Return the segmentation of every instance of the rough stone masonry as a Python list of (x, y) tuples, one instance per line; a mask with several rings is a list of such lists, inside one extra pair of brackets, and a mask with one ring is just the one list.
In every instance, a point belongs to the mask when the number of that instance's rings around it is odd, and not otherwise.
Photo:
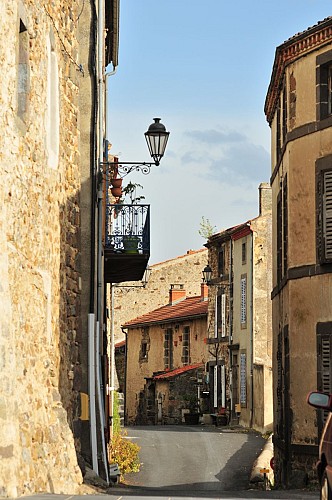
[(78, 110), (77, 106), (80, 74), (76, 66), (78, 1), (70, 0), (37, 2), (30, 0), (7, 0), (0, 3), (1, 30), (0, 37), (1, 82), (0, 91), (0, 324), (0, 496), (15, 496), (43, 491), (74, 494), (83, 479), (78, 465), (72, 428), (77, 417), (77, 405), (80, 376), (79, 352), (80, 328), (79, 252), (80, 248), (80, 183)]

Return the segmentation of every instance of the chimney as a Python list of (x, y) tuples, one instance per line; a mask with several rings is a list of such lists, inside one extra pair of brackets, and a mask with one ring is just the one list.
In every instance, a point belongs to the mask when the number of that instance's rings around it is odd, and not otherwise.
[(272, 192), (271, 187), (269, 183), (261, 183), (259, 186), (259, 215), (262, 216), (272, 212)]
[(207, 284), (202, 282), (201, 285), (201, 301), (207, 301), (208, 299), (208, 286)]
[(169, 305), (173, 305), (185, 299), (186, 297), (186, 292), (183, 284), (171, 284), (171, 286), (169, 292)]

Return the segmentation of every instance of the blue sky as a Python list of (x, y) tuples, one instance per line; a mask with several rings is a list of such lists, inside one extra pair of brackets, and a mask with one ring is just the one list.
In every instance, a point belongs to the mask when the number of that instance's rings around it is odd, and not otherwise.
[(116, 74), (109, 78), (108, 131), (113, 153), (125, 161), (150, 161), (143, 134), (155, 117), (160, 117), (170, 133), (167, 151), (159, 167), (153, 167), (149, 175), (131, 174), (130, 180), (142, 184), (146, 203), (151, 204), (151, 264), (184, 254), (188, 249), (200, 249), (205, 241), (198, 233), (202, 216), (210, 220), (217, 231), (245, 221), (258, 215), (258, 186), (260, 182), (268, 182), (270, 177), (270, 130), (264, 116), (264, 103), (272, 69), (276, 47), (292, 36), (332, 14), (331, 2), (327, 0), (260, 0), (228, 2), (220, 0), (120, 0), (120, 37), (119, 64)]

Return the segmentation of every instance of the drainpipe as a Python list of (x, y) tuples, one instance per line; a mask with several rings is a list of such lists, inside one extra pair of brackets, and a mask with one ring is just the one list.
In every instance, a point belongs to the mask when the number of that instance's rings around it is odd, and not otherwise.
[[(230, 261), (229, 284), (229, 296), (230, 302), (229, 325), (229, 346), (231, 346), (233, 337), (233, 289), (232, 285), (233, 281), (233, 241), (231, 236), (230, 241)], [(229, 372), (230, 376), (229, 377), (231, 389), (230, 392), (230, 416), (232, 419), (233, 407), (233, 390), (232, 367), (232, 351), (229, 347)]]
[(127, 355), (128, 335), (128, 330), (125, 330), (122, 326), (121, 329), (122, 331), (125, 335), (125, 355), (124, 374), (124, 425), (127, 425), (127, 408), (126, 404), (127, 384)]
[(110, 415), (110, 437), (113, 438), (114, 428), (114, 401), (115, 379), (115, 353), (114, 330), (114, 285), (112, 282), (110, 286), (111, 290), (111, 311), (110, 334), (110, 364), (109, 371), (110, 389), (109, 387), (110, 395), (110, 407), (109, 411)]
[(105, 435), (104, 431), (105, 425), (105, 421), (104, 408), (101, 387), (101, 378), (100, 374), (101, 370), (100, 361), (100, 338), (103, 333), (103, 305), (102, 301), (103, 293), (103, 260), (102, 237), (102, 216), (103, 206), (102, 201), (103, 197), (102, 188), (102, 173), (103, 153), (104, 123), (104, 74), (103, 70), (104, 64), (104, 37), (105, 15), (105, 3), (101, 1), (98, 4), (98, 32), (97, 36), (98, 42), (97, 68), (98, 82), (99, 127), (98, 132), (98, 173), (99, 171), (98, 182), (97, 205), (98, 206), (97, 235), (97, 243), (98, 247), (97, 256), (97, 307), (95, 353), (96, 365), (97, 397), (100, 416), (100, 436), (102, 447), (102, 455), (104, 464), (107, 483), (109, 482), (108, 462), (106, 452)]
[(94, 357), (95, 349), (94, 345), (95, 341), (95, 315), (91, 313), (88, 316), (88, 363), (89, 385), (89, 402), (90, 424), (90, 433), (91, 449), (93, 470), (98, 476), (98, 454), (97, 445), (96, 422), (95, 394), (96, 381), (95, 380), (95, 355)]

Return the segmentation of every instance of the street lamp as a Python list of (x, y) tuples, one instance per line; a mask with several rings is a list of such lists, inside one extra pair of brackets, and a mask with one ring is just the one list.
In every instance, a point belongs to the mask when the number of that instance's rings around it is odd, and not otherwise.
[(203, 270), (202, 273), (203, 278), (203, 282), (209, 285), (212, 277), (212, 270), (209, 264), (207, 264)]
[(148, 131), (144, 133), (149, 150), (151, 156), (154, 160), (156, 166), (160, 165), (160, 161), (164, 154), (169, 136), (169, 132), (167, 132), (165, 126), (160, 122), (160, 118), (154, 118), (154, 122), (149, 126)]
[(135, 170), (139, 170), (144, 174), (148, 174), (152, 165), (158, 166), (161, 159), (164, 155), (170, 132), (167, 132), (165, 126), (160, 122), (160, 118), (154, 118), (154, 122), (149, 126), (147, 132), (144, 133), (150, 155), (153, 158), (154, 162), (132, 162), (122, 161), (118, 159), (113, 162), (108, 162), (108, 141), (106, 141), (105, 154), (106, 162), (102, 162), (101, 165), (107, 165), (109, 174), (119, 173), (121, 177)]

